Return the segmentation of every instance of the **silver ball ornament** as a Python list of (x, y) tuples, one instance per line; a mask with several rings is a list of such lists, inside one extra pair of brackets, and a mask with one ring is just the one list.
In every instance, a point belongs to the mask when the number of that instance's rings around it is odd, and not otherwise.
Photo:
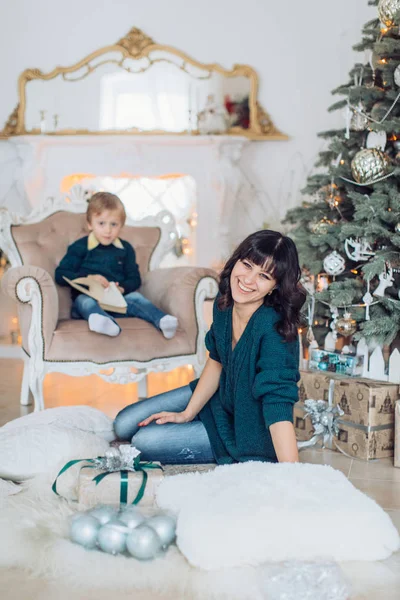
[(164, 514), (160, 514), (147, 519), (146, 524), (147, 525), (156, 531), (162, 542), (163, 547), (167, 547), (175, 540), (176, 534), (176, 520), (172, 516)]
[(99, 547), (105, 552), (114, 555), (123, 552), (126, 548), (126, 538), (129, 530), (124, 524), (116, 520), (112, 520), (100, 528), (97, 539)]
[(148, 560), (154, 558), (157, 553), (162, 549), (162, 541), (154, 529), (145, 524), (141, 524), (130, 532), (127, 536), (126, 541), (126, 546), (129, 553), (135, 558), (142, 560)]
[(120, 521), (130, 529), (134, 529), (135, 528), (145, 521), (144, 517), (138, 509), (134, 507), (129, 507), (119, 513), (118, 517), (119, 521)]
[(352, 173), (355, 180), (356, 181), (361, 184), (366, 184), (382, 177), (387, 174), (390, 164), (389, 157), (380, 150), (376, 148), (368, 148), (360, 151), (355, 155), (352, 161), (351, 166)]
[(399, 234), (400, 234), (400, 222), (399, 222), (395, 225), (395, 229), (394, 227), (396, 233)]
[(367, 128), (368, 124), (368, 117), (364, 114), (360, 113), (365, 113), (365, 109), (361, 103), (357, 108), (353, 113), (350, 123), (350, 129), (354, 131), (363, 131)]
[(379, 0), (378, 9), (379, 19), (386, 27), (390, 27), (396, 24), (396, 20), (399, 24), (400, 8), (400, 0)]
[(116, 509), (110, 506), (105, 505), (101, 505), (89, 511), (88, 514), (98, 519), (102, 526), (104, 525), (116, 517), (117, 513)]
[(94, 517), (88, 514), (82, 514), (82, 515), (72, 520), (70, 524), (69, 536), (72, 541), (85, 547), (86, 548), (94, 548), (96, 545), (98, 533), (101, 526), (100, 522)]
[(323, 413), (320, 419), (321, 424), (326, 427), (329, 425), (329, 419), (328, 415), (324, 414)]
[(345, 267), (345, 260), (338, 252), (334, 251), (325, 257), (323, 264), (326, 273), (330, 275), (335, 276), (340, 274), (344, 271)]

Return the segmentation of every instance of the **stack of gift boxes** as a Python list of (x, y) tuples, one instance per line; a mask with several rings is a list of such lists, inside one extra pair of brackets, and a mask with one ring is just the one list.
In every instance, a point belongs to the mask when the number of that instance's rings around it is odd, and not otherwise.
[[(308, 399), (328, 401), (332, 406), (339, 405), (343, 413), (337, 421), (339, 428), (338, 435), (333, 437), (331, 448), (343, 452), (352, 457), (368, 460), (395, 456), (395, 466), (400, 467), (400, 385), (376, 381), (370, 379), (354, 378), (326, 372), (301, 371), (301, 378), (299, 384), (299, 400), (294, 409), (294, 422), (297, 439), (301, 441), (309, 440), (315, 433), (310, 417), (306, 413), (304, 402)], [(395, 435), (395, 412), (397, 416), (397, 432)], [(397, 445), (395, 454), (395, 437), (397, 437)]]

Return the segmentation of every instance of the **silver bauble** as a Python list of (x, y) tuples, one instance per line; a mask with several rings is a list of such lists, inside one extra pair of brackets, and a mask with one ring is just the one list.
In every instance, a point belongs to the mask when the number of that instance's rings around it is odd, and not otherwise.
[(394, 73), (394, 81), (397, 86), (400, 87), (400, 65), (398, 65), (395, 70)]
[(116, 509), (110, 506), (104, 505), (100, 505), (87, 513), (99, 520), (102, 526), (104, 525), (116, 517), (117, 513)]
[(98, 545), (103, 551), (113, 555), (123, 552), (126, 548), (126, 539), (129, 529), (122, 523), (116, 520), (112, 520), (105, 525), (101, 527), (98, 533)]
[(378, 9), (379, 19), (386, 27), (390, 27), (396, 24), (399, 24), (400, 0), (379, 0)]
[(399, 234), (400, 234), (400, 222), (399, 222), (395, 225), (395, 229), (394, 227), (396, 233)]
[(390, 162), (387, 156), (380, 150), (376, 148), (371, 148), (369, 149), (364, 149), (358, 152), (353, 159), (351, 164), (351, 168), (354, 179), (361, 184), (366, 184), (382, 177), (388, 173)]
[(162, 542), (163, 547), (166, 547), (173, 542), (176, 536), (176, 520), (171, 516), (164, 514), (159, 514), (147, 519), (146, 524), (147, 525), (156, 531)]
[(344, 271), (345, 267), (345, 260), (338, 252), (334, 251), (325, 257), (323, 264), (326, 273), (330, 275), (335, 276), (340, 274)]
[(367, 137), (366, 142), (366, 148), (375, 148), (379, 149), (383, 151), (385, 149), (387, 142), (387, 135), (385, 131), (370, 131)]
[(131, 529), (133, 529), (138, 526), (145, 521), (144, 517), (141, 513), (138, 508), (131, 506), (133, 507), (128, 507), (120, 512), (118, 519), (128, 527)]
[(130, 532), (127, 536), (126, 541), (127, 550), (132, 556), (140, 560), (148, 560), (154, 558), (158, 552), (162, 549), (162, 541), (154, 529), (145, 524), (141, 524)]
[(100, 522), (94, 517), (88, 514), (83, 514), (79, 517), (73, 519), (70, 525), (70, 529), (69, 534), (72, 541), (85, 547), (86, 548), (94, 548), (96, 545), (98, 533), (101, 526)]

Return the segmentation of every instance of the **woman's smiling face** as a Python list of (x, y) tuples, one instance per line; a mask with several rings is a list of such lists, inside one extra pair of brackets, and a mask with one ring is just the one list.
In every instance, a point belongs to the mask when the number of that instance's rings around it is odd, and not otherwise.
[(261, 267), (254, 264), (248, 259), (243, 259), (237, 261), (231, 273), (230, 284), (232, 297), (235, 303), (243, 304), (256, 302), (262, 304), (266, 295), (270, 293), (278, 283), (266, 269), (266, 266)]

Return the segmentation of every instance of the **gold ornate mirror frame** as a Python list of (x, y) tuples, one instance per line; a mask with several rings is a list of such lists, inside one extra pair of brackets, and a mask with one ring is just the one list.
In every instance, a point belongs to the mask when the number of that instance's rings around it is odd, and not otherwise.
[[(120, 52), (123, 57), (120, 62), (126, 58), (135, 59), (147, 58), (153, 64), (149, 54), (154, 51), (162, 51), (170, 53), (183, 59), (183, 70), (189, 64), (197, 68), (219, 73), (226, 77), (232, 77), (243, 76), (249, 79), (250, 86), (249, 103), (249, 110), (250, 116), (248, 128), (232, 127), (224, 133), (230, 135), (242, 135), (252, 140), (284, 140), (289, 138), (276, 128), (267, 112), (263, 109), (257, 99), (258, 87), (258, 77), (254, 69), (247, 65), (235, 64), (232, 70), (226, 70), (217, 63), (207, 64), (200, 63), (179, 50), (169, 46), (157, 44), (138, 28), (132, 28), (126, 36), (121, 39), (114, 45), (104, 47), (92, 53), (71, 67), (57, 67), (47, 74), (38, 69), (27, 69), (20, 74), (18, 81), (19, 102), (0, 132), (0, 137), (5, 138), (22, 135), (43, 135), (39, 130), (27, 131), (25, 124), (26, 96), (26, 86), (28, 82), (36, 79), (45, 80), (50, 80), (60, 75), (72, 73), (86, 67), (87, 71), (86, 76), (95, 70), (90, 64), (91, 61), (109, 52)], [(122, 130), (92, 131), (81, 129), (63, 129), (52, 132), (46, 132), (45, 135), (105, 135), (109, 134), (118, 135), (179, 135), (198, 134), (198, 131), (173, 132), (163, 131), (126, 131)], [(97, 63), (96, 68), (103, 63)]]

